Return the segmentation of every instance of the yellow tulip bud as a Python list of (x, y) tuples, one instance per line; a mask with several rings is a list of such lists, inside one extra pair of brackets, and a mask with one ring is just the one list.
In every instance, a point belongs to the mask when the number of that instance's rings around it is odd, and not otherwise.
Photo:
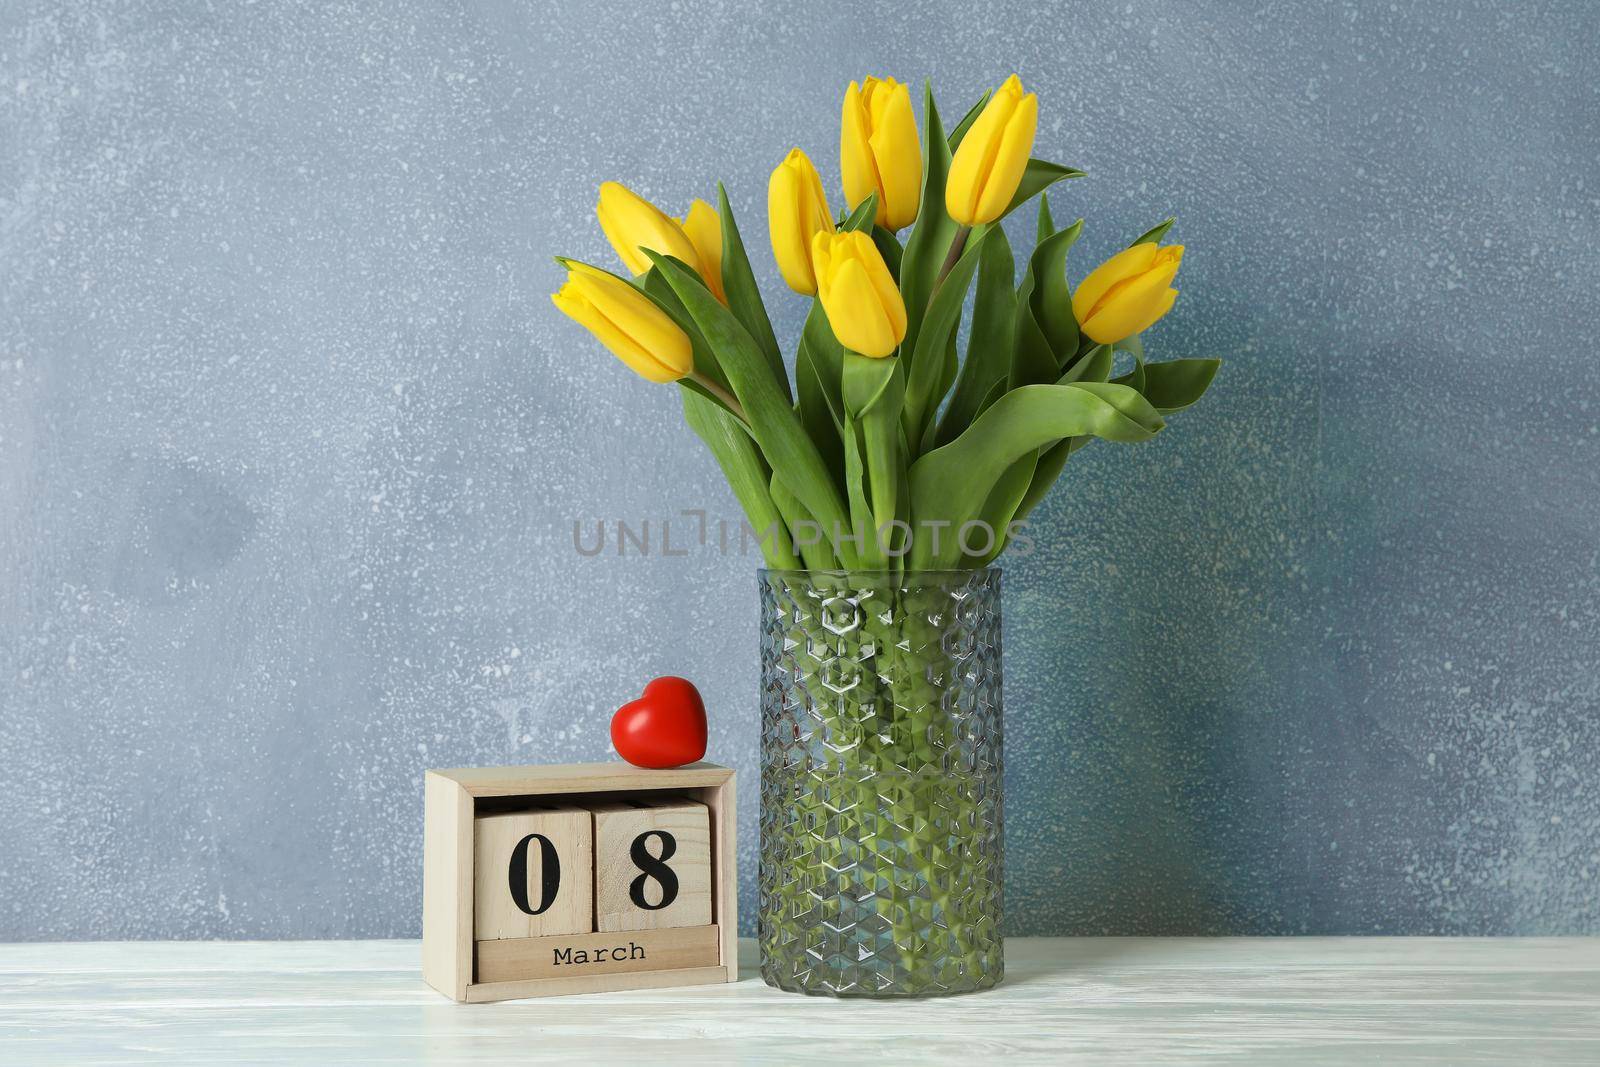
[(678, 324), (638, 288), (611, 274), (580, 263), (568, 262), (569, 278), (551, 298), (558, 309), (582, 325), (624, 363), (647, 380), (660, 383), (675, 381), (693, 373), (692, 342)]
[(601, 184), (596, 211), (601, 227), (628, 271), (635, 276), (647, 273), (653, 264), (644, 253), (645, 249), (680, 259), (698, 272), (703, 268), (695, 247), (681, 225), (651, 203), (616, 181)]
[(875, 223), (895, 232), (914, 222), (919, 210), (922, 180), (922, 163), (918, 132), (908, 87), (891, 79), (868, 78), (860, 85), (852, 81), (845, 94), (841, 126), (840, 153), (843, 190), (852, 211), (874, 193), (878, 195)]
[(890, 356), (905, 337), (907, 326), (906, 310), (898, 288), (873, 240), (863, 232), (854, 231), (841, 233), (817, 233), (813, 240), (813, 255), (818, 283), (818, 294), (835, 335), (843, 346), (864, 356), (879, 358)]
[(1032, 150), (1038, 119), (1037, 99), (1033, 93), (1024, 94), (1020, 80), (1014, 73), (990, 98), (985, 107), (964, 136), (952, 160), (946, 187), (946, 210), (956, 222), (970, 226), (992, 221), (1004, 214), (1022, 179)]
[(812, 241), (815, 234), (833, 232), (833, 221), (817, 170), (809, 159), (799, 148), (794, 148), (773, 172), (769, 181), (768, 200), (769, 233), (776, 262), (785, 281), (796, 292), (809, 295), (817, 293), (817, 280), (812, 261)]
[(1077, 288), (1072, 299), (1073, 312), (1083, 333), (1099, 344), (1112, 344), (1148, 328), (1172, 307), (1179, 291), (1169, 287), (1180, 265), (1184, 247), (1179, 245), (1159, 247), (1152, 243), (1140, 243), (1116, 254), (1092, 271)]
[(701, 266), (700, 271), (709, 288), (718, 300), (727, 304), (722, 282), (722, 236), (719, 212), (705, 201), (697, 198), (692, 203), (682, 225), (697, 254)]

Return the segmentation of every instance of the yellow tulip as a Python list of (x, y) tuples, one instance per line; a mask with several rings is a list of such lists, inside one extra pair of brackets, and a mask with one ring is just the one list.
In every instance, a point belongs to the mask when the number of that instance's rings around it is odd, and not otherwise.
[(695, 246), (680, 224), (651, 203), (616, 181), (601, 184), (596, 211), (601, 227), (628, 271), (635, 276), (646, 273), (653, 266), (644, 249), (678, 258), (703, 275), (702, 264)]
[(1181, 245), (1159, 247), (1149, 242), (1135, 245), (1113, 256), (1090, 273), (1075, 291), (1072, 301), (1073, 311), (1083, 333), (1099, 344), (1112, 344), (1146, 329), (1170, 310), (1179, 292), (1169, 286), (1179, 267), (1183, 252)]
[(813, 253), (819, 289), (818, 294), (835, 335), (843, 346), (867, 357), (880, 358), (891, 355), (904, 338), (907, 327), (906, 310), (898, 288), (874, 242), (865, 233), (854, 231), (842, 233), (819, 233), (814, 236)]
[(812, 259), (812, 243), (814, 235), (833, 232), (833, 220), (817, 170), (804, 152), (795, 147), (773, 172), (769, 180), (768, 201), (769, 232), (775, 258), (781, 274), (790, 288), (802, 294), (811, 295), (817, 293), (817, 281)]
[(970, 226), (992, 221), (1004, 214), (1022, 179), (1031, 153), (1037, 127), (1038, 107), (1035, 94), (1024, 94), (1020, 80), (1014, 73), (991, 97), (962, 140), (952, 160), (946, 187), (946, 210), (956, 222)]
[(657, 383), (672, 382), (694, 373), (691, 341), (677, 323), (636, 287), (611, 274), (578, 262), (565, 262), (569, 272), (567, 281), (551, 298), (558, 309), (588, 329), (609, 350), (642, 377)]
[(851, 82), (844, 97), (840, 144), (842, 183), (849, 208), (853, 210), (874, 193), (878, 194), (875, 223), (895, 232), (915, 222), (919, 209), (922, 180), (922, 163), (918, 132), (908, 87), (890, 78), (867, 77), (863, 83)]
[(707, 201), (695, 199), (682, 223), (682, 227), (694, 248), (701, 266), (700, 271), (709, 288), (719, 301), (726, 303), (722, 280), (722, 237), (719, 213)]

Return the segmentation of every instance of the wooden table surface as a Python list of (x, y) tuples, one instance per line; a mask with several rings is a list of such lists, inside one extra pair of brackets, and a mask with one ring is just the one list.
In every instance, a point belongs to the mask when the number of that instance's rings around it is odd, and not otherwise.
[(1009, 939), (1007, 982), (988, 994), (910, 1002), (835, 1001), (779, 993), (760, 982), (750, 941), (741, 943), (745, 974), (738, 984), (587, 995), (483, 1005), (454, 1005), (425, 986), (419, 976), (419, 943), (407, 941), (15, 944), (0, 946), (0, 1064), (487, 1063), (584, 1062), (791, 1064), (990, 1062), (1397, 1064), (1600, 1064), (1600, 939), (1409, 939), (1373, 938), (1187, 939)]

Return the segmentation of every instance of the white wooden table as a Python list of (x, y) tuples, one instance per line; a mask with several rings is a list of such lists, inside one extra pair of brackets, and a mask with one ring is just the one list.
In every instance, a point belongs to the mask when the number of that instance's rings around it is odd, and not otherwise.
[(832, 1063), (1045, 1062), (1428, 1063), (1600, 1064), (1600, 939), (1129, 939), (1011, 939), (1006, 984), (987, 994), (916, 1002), (835, 1001), (778, 993), (759, 981), (749, 942), (743, 942), (744, 976), (738, 984), (602, 994), (483, 1005), (455, 1005), (422, 985), (417, 942), (93, 943), (0, 946), (0, 1064), (485, 1063)]

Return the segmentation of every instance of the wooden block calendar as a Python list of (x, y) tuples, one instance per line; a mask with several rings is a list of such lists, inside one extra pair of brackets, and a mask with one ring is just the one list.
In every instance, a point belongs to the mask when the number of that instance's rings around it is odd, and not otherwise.
[(737, 980), (733, 770), (703, 763), (667, 770), (647, 770), (620, 763), (438, 770), (425, 773), (423, 975), (431, 986), (458, 1001), (476, 1002), (569, 993)]

